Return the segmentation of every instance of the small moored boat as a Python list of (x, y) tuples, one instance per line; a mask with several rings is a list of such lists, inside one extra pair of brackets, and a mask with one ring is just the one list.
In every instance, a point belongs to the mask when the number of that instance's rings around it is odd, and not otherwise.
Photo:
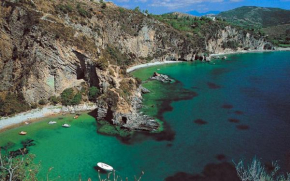
[(20, 134), (18, 135), (26, 135), (28, 133), (24, 131), (22, 131), (18, 133)]
[(58, 122), (54, 121), (49, 121), (48, 124), (56, 124)]
[(27, 122), (23, 122), (27, 125), (30, 124), (30, 123), (26, 121)]
[(97, 165), (98, 167), (106, 171), (113, 171), (114, 170), (113, 167), (107, 164), (100, 162), (98, 162)]
[(62, 127), (68, 128), (72, 125), (67, 124), (63, 124)]
[(76, 119), (80, 116), (77, 115), (73, 117), (75, 118), (73, 119)]

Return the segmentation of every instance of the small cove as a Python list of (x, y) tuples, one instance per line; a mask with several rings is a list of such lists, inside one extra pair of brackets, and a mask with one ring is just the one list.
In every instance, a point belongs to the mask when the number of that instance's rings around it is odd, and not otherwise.
[[(96, 132), (97, 126), (95, 119), (88, 114), (84, 113), (78, 119), (74, 120), (72, 115), (59, 116), (52, 118), (47, 118), (42, 121), (24, 127), (12, 129), (0, 134), (0, 147), (10, 141), (16, 144), (15, 148), (20, 146), (21, 141), (27, 139), (33, 139), (36, 145), (29, 148), (31, 154), (36, 154), (36, 162), (41, 161), (42, 169), (38, 177), (45, 178), (48, 168), (55, 167), (51, 173), (51, 179), (61, 175), (62, 180), (77, 180), (80, 173), (84, 179), (89, 177), (97, 181), (96, 163), (100, 161), (105, 162), (115, 167), (117, 173), (123, 177), (128, 176), (132, 181), (134, 175), (138, 175), (142, 171), (146, 172), (142, 180), (158, 181), (182, 171), (190, 173), (199, 174), (207, 164), (225, 161), (232, 162), (242, 159), (249, 161), (256, 156), (265, 163), (277, 160), (284, 171), (290, 171), (289, 161), (290, 157), (290, 137), (289, 133), (290, 123), (289, 115), (290, 105), (289, 85), (290, 75), (290, 52), (270, 52), (268, 53), (255, 53), (230, 55), (228, 60), (217, 60), (211, 63), (203, 63), (197, 62), (162, 65), (136, 70), (133, 75), (145, 80), (151, 76), (154, 71), (168, 75), (177, 81), (172, 84), (163, 84), (152, 80), (143, 85), (152, 92), (144, 95), (144, 108), (140, 111), (164, 121), (165, 132), (158, 134), (138, 134), (125, 143), (114, 137), (101, 135)], [(29, 134), (24, 137), (19, 136), (18, 132), (25, 129)], [(65, 122), (72, 124), (71, 128), (67, 129), (60, 127)], [(47, 122), (53, 119), (59, 122), (55, 125), (48, 125)]]

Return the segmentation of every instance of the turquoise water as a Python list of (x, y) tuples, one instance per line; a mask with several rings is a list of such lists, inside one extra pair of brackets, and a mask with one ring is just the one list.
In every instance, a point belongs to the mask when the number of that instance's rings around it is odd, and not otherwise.
[[(270, 53), (258, 53), (231, 55), (227, 60), (217, 60), (212, 63), (184, 63), (158, 66), (137, 70), (132, 74), (145, 80), (152, 75), (154, 71), (168, 75), (178, 81), (172, 84), (164, 84), (154, 81), (147, 82), (143, 85), (150, 89), (152, 93), (144, 95), (144, 105), (143, 112), (164, 121), (165, 132), (158, 134), (137, 134), (132, 139), (124, 140), (98, 134), (96, 130), (97, 126), (94, 118), (87, 114), (82, 114), (78, 120), (71, 119), (73, 115), (66, 116), (61, 120), (57, 117), (48, 119), (22, 128), (17, 128), (0, 134), (0, 145), (4, 145), (9, 141), (16, 143), (14, 148), (19, 147), (20, 141), (29, 138), (34, 139), (36, 145), (29, 148), (30, 152), (37, 155), (36, 163), (41, 161), (42, 168), (39, 177), (44, 178), (49, 168), (54, 167), (50, 175), (54, 178), (59, 175), (64, 180), (77, 180), (80, 173), (83, 179), (90, 178), (97, 181), (96, 163), (100, 161), (105, 162), (115, 167), (117, 173), (123, 177), (128, 176), (132, 181), (134, 175), (139, 175), (141, 171), (146, 172), (142, 180), (159, 181), (178, 172), (199, 173), (210, 163), (230, 162), (242, 159), (249, 162), (254, 156), (266, 163), (277, 160), (284, 171), (290, 171), (290, 136), (289, 132), (290, 124), (290, 57), (290, 52), (272, 52)], [(72, 124), (72, 128), (66, 129), (60, 126), (64, 121)], [(53, 119), (59, 121), (58, 125), (48, 125), (47, 121)], [(16, 134), (21, 130), (27, 131), (28, 135), (23, 137)]]

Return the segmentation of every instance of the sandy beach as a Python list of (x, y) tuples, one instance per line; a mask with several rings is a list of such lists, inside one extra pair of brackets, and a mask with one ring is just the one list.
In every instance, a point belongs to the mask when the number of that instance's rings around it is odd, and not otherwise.
[(53, 106), (48, 106), (46, 107), (40, 108), (17, 114), (15, 116), (9, 117), (4, 117), (0, 119), (0, 130), (8, 128), (21, 123), (28, 122), (28, 123), (33, 121), (34, 120), (52, 115), (59, 114), (61, 113), (61, 107)]
[(152, 66), (165, 64), (178, 63), (185, 62), (183, 61), (161, 61), (159, 62), (155, 62), (143, 64), (141, 64), (134, 66), (131, 67), (126, 70), (127, 73), (134, 71), (138, 69)]
[(249, 53), (257, 53), (270, 52), (285, 51), (290, 51), (290, 48), (284, 48), (278, 47), (280, 48), (276, 48), (275, 50), (245, 50), (230, 52), (226, 52), (214, 54), (210, 54), (209, 58), (210, 57), (211, 58), (217, 56), (227, 55), (234, 54)]
[(40, 119), (41, 118), (47, 117), (59, 114), (75, 113), (76, 111), (80, 112), (85, 111), (90, 111), (96, 109), (96, 105), (91, 103), (80, 104), (82, 105), (72, 106), (67, 106), (69, 107), (63, 106), (46, 106), (42, 108), (39, 108), (31, 110), (26, 112), (20, 113), (10, 117), (4, 117), (0, 118), (0, 130), (4, 130), (18, 126), (23, 124), (26, 122), (31, 123), (29, 122), (34, 122)]
[[(226, 52), (214, 54), (210, 54), (209, 58), (210, 57), (211, 58), (215, 56), (229, 55), (232, 54), (249, 53), (269, 52), (284, 51), (290, 51), (290, 48), (276, 48), (276, 50), (245, 50), (230, 52)], [(161, 61), (159, 62), (155, 62), (143, 64), (136, 65), (131, 67), (126, 70), (127, 73), (134, 71), (141, 68), (144, 68), (152, 66), (165, 64), (176, 63), (180, 63), (185, 61)]]

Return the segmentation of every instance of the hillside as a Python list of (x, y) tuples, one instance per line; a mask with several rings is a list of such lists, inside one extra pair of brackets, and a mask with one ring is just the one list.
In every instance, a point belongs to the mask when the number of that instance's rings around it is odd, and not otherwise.
[(288, 10), (281, 9), (277, 8), (269, 8), (250, 6), (244, 6), (235, 9), (223, 12), (222, 12), (216, 16), (219, 17), (227, 20), (227, 21), (237, 25), (245, 27), (258, 28), (263, 28), (267, 27), (280, 25), (285, 24), (289, 24), (290, 22), (290, 11)]
[(189, 17), (145, 15), (138, 10), (128, 10), (117, 6), (112, 3), (102, 3), (86, 0), (74, 0), (52, 1), (40, 0), (36, 1), (28, 0), (3, 0), (0, 7), (0, 116), (6, 116), (48, 104), (76, 105), (80, 103), (90, 101), (96, 104), (95, 116), (99, 121), (104, 120), (116, 127), (111, 129), (102, 121), (105, 128), (97, 127), (103, 130), (125, 135), (129, 132), (134, 130), (155, 131), (160, 129), (160, 125), (152, 118), (141, 114), (138, 110), (142, 105), (142, 99), (140, 81), (133, 78), (126, 70), (129, 66), (155, 61), (176, 60), (188, 61), (205, 60), (210, 53), (215, 53), (235, 51), (247, 49), (257, 50), (273, 48), (271, 44), (266, 41), (259, 34), (233, 26), (221, 21), (213, 21), (207, 18), (199, 19)]
[(282, 47), (290, 47), (290, 33), (289, 35), (290, 27), (289, 28), (290, 20), (290, 10), (286, 10), (277, 8), (267, 8), (251, 6), (242, 7), (220, 13), (217, 17), (225, 19), (226, 21), (235, 25), (243, 27), (253, 31), (259, 32), (263, 35), (266, 35), (268, 41), (272, 42), (274, 45)]

